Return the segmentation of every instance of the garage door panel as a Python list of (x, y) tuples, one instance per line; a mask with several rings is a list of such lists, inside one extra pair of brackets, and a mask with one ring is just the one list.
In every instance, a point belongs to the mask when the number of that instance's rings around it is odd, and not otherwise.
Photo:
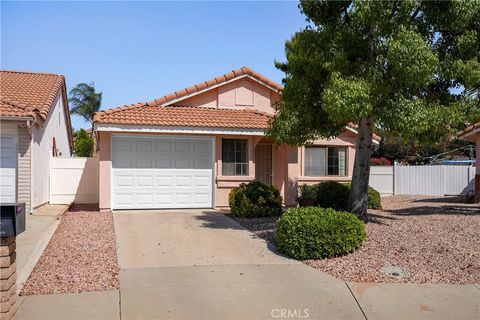
[(137, 140), (136, 147), (136, 151), (141, 152), (153, 152), (154, 150), (154, 142), (156, 141), (146, 140)]
[(156, 194), (156, 203), (161, 206), (163, 206), (171, 204), (173, 201), (173, 192), (168, 192), (168, 191), (164, 193), (158, 192)]
[(172, 148), (172, 142), (170, 141), (157, 141), (156, 146), (156, 151), (162, 153), (169, 153), (173, 151)]
[(171, 175), (166, 176), (160, 175), (159, 174), (156, 178), (157, 182), (157, 186), (162, 186), (173, 187), (173, 181), (174, 177)]
[(172, 168), (172, 164), (173, 162), (171, 158), (165, 157), (160, 157), (156, 159), (156, 168), (161, 169), (170, 169)]
[(17, 139), (15, 135), (2, 135), (0, 138), (0, 203), (12, 203), (16, 202), (16, 182), (17, 160)]
[(155, 159), (151, 158), (152, 157), (139, 156), (137, 159), (135, 168), (155, 168)]
[(137, 177), (136, 186), (139, 187), (147, 187), (151, 188), (154, 187), (154, 177), (150, 175), (140, 175), (138, 176)]
[(118, 139), (114, 145), (113, 151), (117, 151), (129, 152), (133, 151), (133, 141), (124, 139)]
[(119, 207), (122, 206), (126, 206), (128, 207), (134, 204), (134, 200), (133, 199), (134, 195), (129, 193), (125, 193), (117, 192), (114, 196), (114, 203), (116, 203)]
[(212, 208), (213, 179), (213, 144), (211, 140), (207, 140), (165, 137), (145, 138), (124, 137), (114, 136), (112, 140), (112, 193), (112, 209), (132, 209), (141, 208), (145, 209), (164, 208)]
[(190, 163), (190, 159), (188, 158), (186, 159), (184, 158), (179, 157), (175, 159), (175, 168), (178, 169), (190, 169), (191, 164)]
[(137, 204), (142, 205), (148, 205), (150, 206), (154, 204), (153, 198), (154, 200), (154, 196), (153, 192), (151, 193), (140, 193), (136, 195)]

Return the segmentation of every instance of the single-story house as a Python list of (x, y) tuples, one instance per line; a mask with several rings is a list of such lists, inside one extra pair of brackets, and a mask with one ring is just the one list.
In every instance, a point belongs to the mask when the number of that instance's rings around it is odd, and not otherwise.
[(223, 75), (153, 100), (106, 110), (95, 114), (94, 121), (99, 146), (99, 209), (212, 208), (227, 208), (229, 191), (240, 184), (256, 179), (275, 186), (280, 190), (285, 206), (293, 206), (298, 193), (298, 185), (315, 183), (326, 180), (351, 181), (355, 152), (355, 143), (357, 132), (354, 127), (347, 127), (341, 135), (333, 139), (314, 141), (313, 145), (293, 147), (277, 144), (265, 136), (265, 132), (274, 113), (273, 103), (278, 100), (283, 87), (247, 67), (243, 67)]
[(50, 161), (51, 156), (71, 157), (72, 137), (70, 117), (67, 99), (65, 79), (62, 75), (41, 73), (10, 71), (0, 71), (0, 136), (1, 140), (0, 147), (1, 156), (0, 165), (0, 204), (22, 202), (26, 203), (26, 211), (30, 212), (49, 201)]
[(480, 202), (480, 158), (479, 154), (480, 150), (480, 122), (478, 122), (468, 127), (464, 130), (457, 133), (457, 138), (463, 140), (472, 142), (476, 142), (476, 162), (475, 167), (476, 165), (475, 186), (475, 202)]

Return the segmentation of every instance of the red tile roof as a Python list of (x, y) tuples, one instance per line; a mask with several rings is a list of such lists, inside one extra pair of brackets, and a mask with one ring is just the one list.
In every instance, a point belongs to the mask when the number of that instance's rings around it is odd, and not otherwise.
[(183, 106), (172, 106), (138, 105), (134, 105), (118, 109), (105, 111), (96, 115), (95, 122), (98, 123), (140, 125), (173, 126), (200, 127), (237, 128), (260, 129), (267, 129), (270, 121), (271, 117), (265, 113), (253, 110), (199, 107)]
[[(2, 102), (2, 107), (5, 103), (20, 110), (19, 113), (23, 115), (25, 111), (28, 112), (32, 111), (38, 114), (45, 121), (51, 108), (57, 96), (65, 82), (62, 75), (39, 73), (35, 73), (11, 71), (0, 71), (0, 99)], [(3, 115), (3, 108), (0, 108), (0, 114)]]
[(176, 100), (191, 94), (199, 92), (242, 76), (250, 76), (280, 92), (283, 87), (247, 67), (243, 67), (223, 75), (174, 92), (151, 101), (128, 105), (107, 110), (96, 113), (94, 117), (94, 123), (134, 124), (176, 126), (213, 127), (246, 128), (267, 128), (269, 116), (258, 111), (196, 107), (165, 107)]
[[(457, 133), (457, 138), (462, 139), (466, 138), (465, 137), (465, 136), (474, 131), (480, 131), (480, 122), (478, 122)], [(473, 139), (466, 139), (469, 140), (475, 140), (475, 137), (471, 138)]]
[(66, 94), (66, 86), (64, 76), (55, 74), (13, 71), (0, 70), (0, 116), (9, 117), (30, 117), (34, 118), (38, 117), (42, 120), (46, 120), (50, 111), (53, 107), (59, 92), (63, 93), (64, 104), (66, 116), (68, 134), (71, 142), (71, 125), (67, 99)]

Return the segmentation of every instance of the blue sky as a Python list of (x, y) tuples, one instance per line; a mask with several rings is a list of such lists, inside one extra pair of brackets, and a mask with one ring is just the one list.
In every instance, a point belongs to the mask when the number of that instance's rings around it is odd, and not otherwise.
[[(280, 83), (283, 74), (274, 67), (274, 59), (284, 60), (284, 41), (307, 24), (300, 13), (296, 2), (7, 2), (1, 1), (1, 69), (58, 73), (65, 75), (69, 89), (79, 82), (94, 82), (97, 90), (103, 92), (103, 109), (152, 99), (246, 65)], [(81, 118), (73, 116), (74, 129), (88, 126)]]

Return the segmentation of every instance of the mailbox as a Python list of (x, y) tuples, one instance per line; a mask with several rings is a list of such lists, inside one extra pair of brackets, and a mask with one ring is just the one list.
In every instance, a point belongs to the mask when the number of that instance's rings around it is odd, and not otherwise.
[(18, 203), (16, 204), (1, 204), (0, 207), (1, 212), (0, 217), (0, 237), (4, 238), (5, 237), (16, 236), (25, 231), (25, 203)]

